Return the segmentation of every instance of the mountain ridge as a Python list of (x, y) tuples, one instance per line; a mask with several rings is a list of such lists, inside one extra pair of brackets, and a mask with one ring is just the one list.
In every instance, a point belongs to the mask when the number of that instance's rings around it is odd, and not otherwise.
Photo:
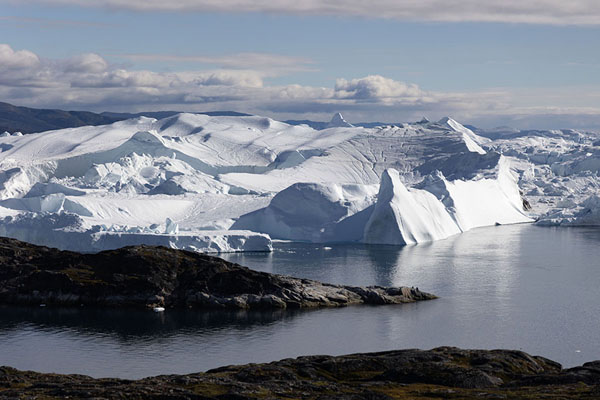
[[(166, 118), (183, 112), (181, 111), (154, 111), (131, 113), (106, 111), (99, 113), (87, 111), (67, 111), (59, 109), (42, 109), (19, 106), (4, 102), (0, 102), (0, 133), (7, 131), (11, 133), (20, 132), (27, 134), (59, 129), (78, 127), (88, 125), (103, 125), (142, 116), (159, 119)], [(307, 125), (317, 130), (322, 130), (327, 128), (330, 121), (297, 120), (292, 119), (281, 121), (290, 125)], [(252, 114), (229, 110), (219, 111), (191, 112), (193, 114), (200, 114), (212, 116), (251, 116)], [(367, 128), (388, 125), (401, 125), (401, 123), (359, 122), (351, 125)]]
[[(20, 132), (27, 134), (59, 129), (79, 127), (89, 125), (96, 126), (109, 124), (124, 120), (143, 116), (160, 119), (181, 113), (178, 111), (167, 111), (149, 112), (129, 113), (107, 112), (97, 113), (86, 111), (67, 111), (59, 109), (42, 109), (19, 106), (4, 102), (0, 102), (0, 133), (6, 131), (13, 133)], [(211, 116), (250, 116), (250, 114), (242, 113), (234, 111), (208, 111), (206, 112), (197, 112), (193, 114), (203, 114)]]

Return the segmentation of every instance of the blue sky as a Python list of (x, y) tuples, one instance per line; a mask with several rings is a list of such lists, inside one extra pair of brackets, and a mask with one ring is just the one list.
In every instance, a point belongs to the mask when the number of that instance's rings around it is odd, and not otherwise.
[[(342, 111), (349, 121), (405, 121), (425, 115), (434, 119), (448, 114), (464, 122), (487, 126), (508, 125), (526, 128), (600, 128), (600, 8), (590, 1), (575, 1), (579, 10), (566, 10), (555, 0), (522, 1), (502, 12), (453, 1), (421, 0), (430, 7), (414, 9), (413, 1), (376, 1), (366, 8), (352, 0), (309, 3), (299, 11), (292, 1), (250, 2), (236, 0), (228, 7), (209, 0), (177, 0), (169, 3), (181, 6), (176, 10), (164, 10), (166, 2), (105, 0), (90, 8), (83, 0), (44, 0), (24, 2), (0, 0), (0, 79), (0, 100), (20, 105), (104, 111), (131, 111), (172, 109), (186, 111), (232, 109), (282, 118), (326, 120), (331, 112)], [(454, 3), (464, 5), (464, 9), (446, 11)]]

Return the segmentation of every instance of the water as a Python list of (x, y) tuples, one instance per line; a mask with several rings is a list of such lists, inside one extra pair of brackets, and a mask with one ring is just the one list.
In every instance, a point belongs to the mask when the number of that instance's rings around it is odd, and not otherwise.
[(511, 348), (545, 356), (569, 366), (600, 358), (600, 230), (591, 228), (556, 228), (516, 225), (477, 229), (440, 242), (406, 247), (346, 245), (327, 245), (278, 243), (273, 254), (229, 254), (225, 258), (259, 270), (351, 285), (410, 285), (440, 295), (438, 300), (398, 306), (356, 306), (339, 309), (273, 312), (197, 312), (168, 310), (163, 314), (141, 311), (33, 308), (0, 308), (0, 364), (46, 372), (81, 373), (99, 377), (113, 376), (135, 378), (159, 374), (196, 372), (223, 365), (267, 361), (307, 354), (339, 354), (405, 348), (430, 348), (445, 345), (473, 348)]

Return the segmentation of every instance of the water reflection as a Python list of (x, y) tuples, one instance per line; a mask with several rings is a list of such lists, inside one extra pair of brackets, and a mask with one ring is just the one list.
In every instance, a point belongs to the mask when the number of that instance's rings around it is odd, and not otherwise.
[(365, 248), (371, 265), (365, 265), (365, 268), (370, 268), (373, 272), (373, 280), (374, 284), (382, 286), (390, 286), (394, 285), (394, 277), (397, 273), (397, 269), (401, 268), (401, 256), (411, 251), (414, 246), (407, 246), (401, 247), (395, 246), (375, 245), (365, 246)]
[(444, 345), (478, 348), (516, 348), (555, 359), (569, 366), (600, 358), (600, 263), (600, 229), (558, 229), (521, 225), (478, 229), (430, 244), (400, 247), (336, 244), (323, 247), (313, 244), (278, 243), (273, 254), (229, 254), (227, 259), (259, 270), (348, 285), (410, 285), (437, 294), (439, 300), (408, 305), (276, 312), (209, 312), (169, 311), (162, 315), (140, 311), (73, 309), (0, 308), (0, 363), (25, 369), (135, 378), (162, 373), (186, 373), (234, 363), (262, 362), (305, 354), (338, 354), (399, 348), (429, 348)]
[(23, 328), (51, 331), (68, 331), (77, 335), (99, 335), (110, 336), (124, 345), (159, 337), (166, 338), (188, 332), (218, 334), (220, 330), (246, 331), (268, 326), (281, 321), (288, 321), (307, 311), (303, 310), (245, 311), (232, 311), (228, 310), (214, 311), (200, 311), (170, 310), (164, 313), (154, 313), (150, 311), (88, 308), (66, 308), (0, 307), (0, 333), (10, 331), (18, 331)]

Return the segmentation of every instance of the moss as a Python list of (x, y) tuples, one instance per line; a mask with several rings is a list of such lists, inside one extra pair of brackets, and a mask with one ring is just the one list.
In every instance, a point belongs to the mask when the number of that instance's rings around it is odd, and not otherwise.
[(504, 388), (472, 389), (454, 388), (436, 385), (422, 384), (396, 385), (391, 384), (375, 387), (370, 387), (370, 390), (390, 397), (394, 399), (446, 399), (461, 400), (485, 398), (510, 399), (521, 400), (531, 400), (546, 399), (550, 400), (567, 399), (598, 399), (598, 393), (593, 391), (593, 388), (584, 384), (558, 386), (526, 387), (510, 389)]
[(105, 283), (95, 275), (94, 271), (90, 269), (70, 267), (61, 271), (67, 275), (73, 282), (78, 283), (83, 285), (87, 285), (100, 284)]
[(345, 375), (343, 381), (369, 381), (376, 377), (380, 376), (382, 373), (382, 371), (372, 370), (369, 370), (365, 371), (354, 371), (348, 372), (346, 376)]
[(196, 394), (207, 396), (218, 396), (228, 394), (229, 390), (226, 386), (214, 383), (203, 382), (186, 387), (189, 390)]
[(249, 391), (245, 393), (245, 395), (252, 396), (258, 399), (265, 398), (273, 398), (273, 393), (265, 388), (259, 387), (257, 388), (259, 389)]

